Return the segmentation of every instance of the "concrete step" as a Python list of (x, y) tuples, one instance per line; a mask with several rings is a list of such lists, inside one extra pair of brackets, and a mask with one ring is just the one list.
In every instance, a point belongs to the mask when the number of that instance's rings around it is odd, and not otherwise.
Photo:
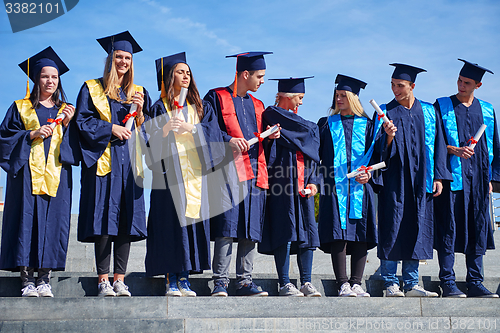
[(479, 299), (359, 298), (342, 298), (332, 297), (310, 298), (289, 298), (269, 297), (265, 298), (239, 297), (218, 298), (212, 297), (182, 298), (154, 297), (108, 298), (87, 297), (83, 298), (58, 298), (50, 299), (0, 298), (0, 332), (38, 332), (42, 331), (59, 332), (94, 332), (98, 331), (141, 332), (157, 331), (174, 332), (257, 332), (262, 331), (285, 332), (324, 332), (343, 331), (368, 332), (381, 331), (385, 332), (420, 331), (444, 332), (459, 331), (481, 331), (496, 332), (500, 331), (500, 301), (496, 299)]
[[(98, 281), (96, 273), (54, 272), (51, 281), (52, 290), (56, 298), (69, 298), (93, 296), (97, 296), (97, 287)], [(125, 281), (134, 296), (163, 296), (165, 292), (165, 281), (163, 277), (146, 277), (145, 273), (134, 272), (126, 275)], [(2, 272), (0, 276), (0, 297), (19, 297), (21, 288), (19, 274)], [(323, 296), (337, 296), (336, 282), (331, 275), (312, 274), (312, 283)], [(190, 275), (191, 288), (200, 296), (210, 296), (213, 284), (210, 273)], [(254, 282), (268, 292), (270, 296), (278, 296), (278, 280), (276, 275), (266, 274), (254, 274), (253, 278)], [(362, 286), (374, 297), (382, 297), (384, 288), (380, 275), (364, 276)], [(438, 277), (422, 276), (419, 284), (426, 289), (440, 294), (439, 281)], [(484, 285), (492, 292), (500, 293), (500, 280), (496, 278), (485, 278)], [(236, 285), (233, 280), (228, 289), (229, 295), (235, 295)], [(457, 285), (461, 290), (466, 291), (465, 281), (458, 281)], [(300, 279), (292, 277), (291, 282), (300, 286)]]

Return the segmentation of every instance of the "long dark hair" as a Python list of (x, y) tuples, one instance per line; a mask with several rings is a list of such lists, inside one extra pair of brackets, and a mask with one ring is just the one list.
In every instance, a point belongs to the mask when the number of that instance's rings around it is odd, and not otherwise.
[[(34, 109), (40, 108), (40, 81), (41, 71), (35, 76), (34, 86), (30, 95), (30, 100)], [(62, 87), (61, 79), (59, 76), (58, 85), (51, 97), (51, 99), (58, 108), (61, 107), (62, 103), (66, 103), (67, 98), (65, 93)]]
[[(190, 84), (188, 88), (187, 99), (188, 103), (192, 105), (195, 109), (198, 115), (200, 122), (204, 115), (203, 108), (203, 104), (193, 76), (193, 74), (188, 64), (186, 64), (190, 70), (191, 76)], [(167, 100), (170, 110), (175, 110), (174, 99), (174, 90), (173, 86), (174, 80), (174, 73), (178, 64), (176, 64), (170, 69), (168, 73), (164, 74), (164, 78), (163, 79), (165, 84), (166, 96)]]

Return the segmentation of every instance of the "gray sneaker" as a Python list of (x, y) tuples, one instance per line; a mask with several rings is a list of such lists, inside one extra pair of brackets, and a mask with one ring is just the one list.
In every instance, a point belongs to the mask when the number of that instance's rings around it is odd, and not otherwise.
[(307, 282), (301, 287), (300, 292), (301, 292), (307, 297), (321, 297), (321, 293), (317, 291), (317, 289), (309, 282)]
[(98, 291), (98, 296), (102, 297), (115, 296), (116, 296), (116, 294), (111, 285), (110, 282), (103, 279), (99, 284), (98, 287), (99, 293)]
[(358, 295), (354, 292), (353, 292), (349, 283), (350, 282), (346, 282), (342, 284), (338, 293), (338, 296), (341, 297), (355, 297)]
[(386, 289), (385, 297), (404, 297), (405, 295), (400, 289), (399, 285), (395, 284), (393, 284), (393, 285), (387, 288)]
[(131, 294), (128, 290), (128, 286), (124, 284), (124, 283), (121, 279), (117, 279), (119, 280), (114, 281), (113, 285), (113, 289), (116, 294), (116, 296), (123, 296), (130, 297), (131, 295)]
[(36, 289), (37, 292), (39, 297), (54, 297), (53, 293), (51, 292), (51, 288), (50, 284), (42, 283), (44, 284), (39, 285)]
[(289, 296), (302, 297), (305, 295), (297, 289), (292, 283), (287, 283), (286, 285), (279, 290), (279, 296)]
[(410, 290), (405, 292), (405, 296), (408, 297), (438, 297), (438, 294), (434, 292), (428, 291), (425, 290), (425, 289), (418, 285), (414, 285)]
[(22, 297), (39, 297), (37, 290), (34, 285), (30, 284), (28, 285), (22, 289)]

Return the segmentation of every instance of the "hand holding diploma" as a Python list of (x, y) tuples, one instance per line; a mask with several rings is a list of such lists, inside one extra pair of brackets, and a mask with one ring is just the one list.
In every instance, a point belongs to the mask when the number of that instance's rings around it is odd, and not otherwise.
[(358, 176), (364, 173), (369, 173), (369, 172), (383, 168), (386, 166), (385, 162), (381, 162), (368, 167), (362, 166), (360, 167), (354, 171), (347, 174), (347, 178), (353, 178)]
[(304, 189), (300, 190), (299, 194), (303, 197), (309, 198), (310, 197), (316, 195), (317, 191), (318, 193), (317, 186), (314, 184), (308, 184)]
[(269, 138), (274, 138), (274, 139), (279, 137), (278, 133), (280, 130), (279, 124), (277, 124), (275, 125), (271, 127), (269, 127), (269, 125), (267, 130), (261, 133), (259, 133), (255, 132), (256, 137), (252, 138), (248, 141), (249, 146), (251, 146), (256, 143), (260, 141), (262, 141), (267, 137), (272, 136), (270, 135), (277, 134), (274, 136)]
[(482, 124), (474, 136), (469, 139), (468, 143), (470, 143), (469, 146), (470, 148), (474, 149), (476, 145), (480, 139), (484, 132), (487, 126), (484, 124)]
[[(72, 104), (67, 104), (66, 106), (56, 119), (48, 119), (49, 127), (53, 130), (57, 125), (62, 124), (67, 127), (70, 120), (71, 120), (74, 115), (75, 108)], [(43, 139), (42, 140), (49, 136), (47, 135), (42, 134), (39, 136)], [(52, 134), (51, 130), (50, 136)]]

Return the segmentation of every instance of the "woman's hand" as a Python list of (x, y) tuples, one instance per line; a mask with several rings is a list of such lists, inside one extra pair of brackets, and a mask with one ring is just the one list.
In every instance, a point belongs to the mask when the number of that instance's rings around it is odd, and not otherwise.
[(371, 172), (363, 172), (355, 177), (355, 179), (358, 183), (363, 184), (365, 184), (370, 180), (371, 176)]
[(306, 188), (311, 190), (311, 193), (306, 196), (306, 198), (309, 198), (316, 195), (318, 191), (318, 189), (316, 185), (314, 184), (307, 184)]
[(30, 132), (30, 139), (33, 140), (43, 135), (44, 138), (47, 138), (52, 135), (53, 131), (50, 125), (43, 125), (38, 129)]
[(247, 140), (243, 138), (235, 138), (233, 137), (229, 142), (230, 146), (237, 149), (240, 152), (245, 152), (249, 150), (250, 148), (250, 146)]
[(75, 113), (75, 108), (73, 105), (69, 104), (68, 103), (64, 109), (63, 109), (62, 113), (65, 114), (65, 117), (62, 123), (66, 128), (73, 117)]
[(143, 116), (143, 110), (144, 98), (144, 94), (136, 91), (134, 96), (131, 102), (137, 105), (137, 114), (136, 118), (142, 118)]
[(182, 134), (186, 132), (191, 132), (194, 126), (193, 124), (190, 124), (184, 121), (183, 117), (172, 117), (163, 127), (163, 137), (166, 137), (171, 130), (177, 129), (177, 134)]
[[(281, 128), (279, 123), (277, 123), (276, 126), (278, 126), (278, 131), (270, 135), (269, 134), (269, 139), (277, 139), (281, 136), (280, 135)], [(267, 130), (272, 127), (269, 125), (268, 124), (266, 130)]]
[(131, 136), (132, 132), (126, 128), (126, 127), (114, 124), (112, 126), (112, 134), (120, 140), (122, 141), (124, 140), (128, 140)]

